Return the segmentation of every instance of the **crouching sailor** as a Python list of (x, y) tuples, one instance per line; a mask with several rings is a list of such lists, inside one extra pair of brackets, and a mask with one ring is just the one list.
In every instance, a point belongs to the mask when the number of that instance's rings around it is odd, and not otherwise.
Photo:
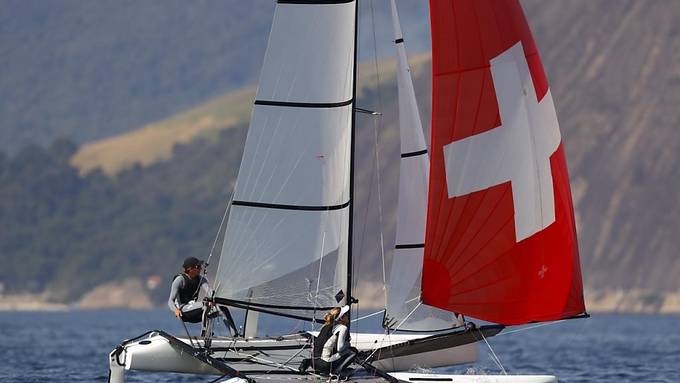
[[(313, 367), (316, 372), (318, 362), (320, 359), (322, 354), (323, 348), (328, 339), (331, 337), (335, 322), (341, 310), (341, 307), (333, 307), (324, 317), (324, 324), (321, 328), (318, 335), (316, 337), (312, 337), (312, 358), (303, 359), (298, 371), (304, 373), (309, 367)], [(318, 370), (322, 370), (320, 366)]]
[(351, 364), (357, 354), (357, 350), (350, 346), (350, 334), (347, 326), (349, 322), (349, 306), (343, 306), (340, 311), (336, 320), (336, 324), (333, 328), (331, 337), (325, 343), (322, 350), (321, 359), (316, 367), (318, 371), (322, 372), (339, 373)]
[(198, 301), (199, 292), (202, 290), (207, 296), (211, 296), (212, 292), (206, 278), (200, 275), (203, 266), (203, 262), (193, 257), (189, 257), (183, 261), (183, 272), (175, 277), (172, 282), (170, 295), (168, 301), (169, 308), (174, 312), (175, 316), (185, 322), (194, 323), (198, 323), (202, 321), (203, 311), (203, 302)]

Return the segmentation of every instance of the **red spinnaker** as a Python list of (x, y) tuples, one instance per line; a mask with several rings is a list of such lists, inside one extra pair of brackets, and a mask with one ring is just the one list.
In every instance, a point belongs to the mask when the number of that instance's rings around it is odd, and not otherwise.
[[(547, 80), (532, 36), (519, 2), (514, 0), (431, 0), (433, 95), (430, 181), (422, 293), (423, 303), (483, 320), (505, 324), (515, 324), (562, 319), (585, 312), (572, 200), (563, 146), (561, 140), (549, 157), (549, 169), (554, 197), (554, 218), (544, 227), (525, 238), (517, 238), (517, 200), (521, 189), (510, 180), (462, 195), (449, 197), (445, 159), (445, 146), (490, 131), (510, 122), (502, 121), (497, 97), (498, 85), (491, 69), (491, 61), (521, 42), (535, 92), (535, 101), (541, 102), (547, 95), (552, 103)], [(482, 167), (464, 160), (452, 166), (469, 166), (472, 174)], [(502, 144), (493, 150), (505, 150)]]

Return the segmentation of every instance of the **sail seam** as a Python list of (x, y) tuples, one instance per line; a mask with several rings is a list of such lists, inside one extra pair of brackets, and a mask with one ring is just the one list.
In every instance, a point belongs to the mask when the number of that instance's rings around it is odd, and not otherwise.
[(232, 201), (232, 205), (237, 206), (264, 208), (272, 209), (289, 210), (312, 211), (323, 211), (340, 210), (350, 205), (350, 201), (337, 205), (314, 206), (306, 205), (297, 205), (279, 204), (267, 203), (244, 201), (237, 201)]
[(334, 108), (346, 106), (350, 105), (354, 100), (350, 98), (349, 100), (340, 102), (332, 103), (319, 103), (297, 102), (276, 101), (266, 100), (255, 100), (254, 105), (259, 105), (285, 107), (310, 108)]
[(401, 154), (401, 158), (405, 158), (423, 155), (428, 153), (428, 150), (426, 149), (422, 149), (424, 150), (410, 152), (404, 153)]

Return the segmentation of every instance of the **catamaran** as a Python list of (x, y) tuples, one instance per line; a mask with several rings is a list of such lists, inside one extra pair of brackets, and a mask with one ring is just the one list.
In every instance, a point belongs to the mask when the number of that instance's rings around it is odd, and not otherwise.
[[(354, 333), (351, 342), (361, 353), (352, 370), (340, 372), (341, 378), (357, 381), (555, 382), (553, 375), (470, 375), (426, 374), (413, 369), (449, 366), (473, 362), (477, 357), (477, 344), (508, 326), (586, 316), (572, 203), (563, 145), (550, 89), (528, 25), (518, 0), (433, 0), (429, 1), (432, 44), (432, 104), (430, 149), (425, 142), (395, 2), (390, 0), (398, 67), (397, 74), (401, 152), (396, 239), (384, 313), (384, 333)], [(213, 296), (207, 299), (215, 305), (246, 310), (244, 334), (214, 336), (212, 317), (205, 315), (201, 337), (175, 336), (156, 329), (120, 344), (109, 354), (110, 383), (123, 383), (126, 370), (155, 371), (216, 375), (218, 379), (255, 381), (326, 380), (330, 377), (297, 370), (301, 360), (310, 356), (312, 331), (268, 337), (257, 336), (258, 315), (271, 315), (316, 323), (332, 307), (357, 304), (353, 291), (352, 246), (357, 228), (353, 224), (356, 114), (368, 112), (356, 105), (358, 0), (278, 0), (237, 181), (229, 206)], [(474, 320), (492, 324), (475, 325)]]

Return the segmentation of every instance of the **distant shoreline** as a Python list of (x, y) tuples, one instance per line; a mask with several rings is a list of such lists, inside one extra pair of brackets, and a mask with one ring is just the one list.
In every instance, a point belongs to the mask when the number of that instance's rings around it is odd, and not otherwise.
[[(86, 294), (79, 301), (69, 303), (51, 302), (45, 293), (41, 294), (0, 294), (0, 312), (56, 312), (99, 311), (115, 309), (122, 309), (140, 311), (163, 309), (163, 304), (154, 304), (136, 282), (126, 281), (118, 284), (108, 284), (101, 286)], [(585, 289), (585, 295), (587, 311), (592, 314), (637, 314), (660, 315), (680, 315), (680, 292), (658, 292), (647, 290), (602, 289), (603, 290)], [(383, 301), (375, 296), (368, 295), (360, 298), (362, 309), (371, 310), (383, 309), (378, 303)], [(379, 291), (369, 287), (366, 291)]]

